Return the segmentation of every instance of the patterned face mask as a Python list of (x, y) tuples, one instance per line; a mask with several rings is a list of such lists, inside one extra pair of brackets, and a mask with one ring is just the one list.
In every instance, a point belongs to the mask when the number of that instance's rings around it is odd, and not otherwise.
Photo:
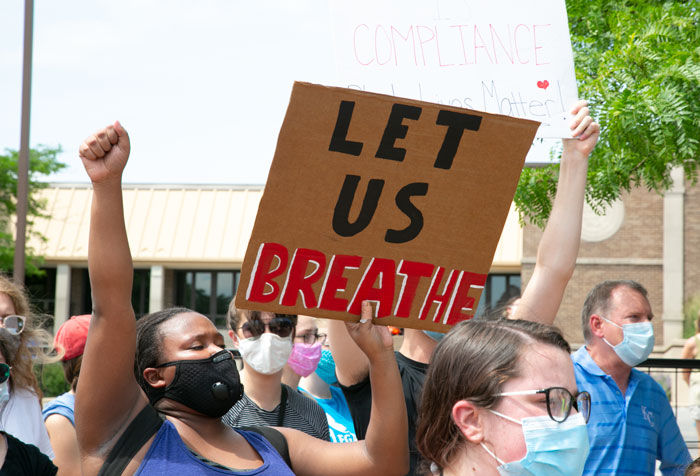
[(296, 374), (303, 377), (307, 377), (316, 370), (322, 355), (322, 346), (320, 343), (316, 344), (305, 344), (295, 343), (287, 363)]
[(325, 382), (329, 385), (334, 385), (337, 381), (335, 370), (335, 363), (331, 351), (327, 349), (322, 349), (321, 357), (316, 370), (316, 374)]

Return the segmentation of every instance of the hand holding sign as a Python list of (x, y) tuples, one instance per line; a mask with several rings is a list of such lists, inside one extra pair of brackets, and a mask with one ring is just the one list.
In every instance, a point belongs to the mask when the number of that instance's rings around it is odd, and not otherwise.
[(377, 326), (372, 323), (372, 317), (373, 311), (369, 301), (363, 301), (360, 319), (358, 322), (354, 322), (346, 321), (346, 326), (349, 334), (358, 346), (370, 360), (379, 358), (383, 355), (388, 356), (389, 359), (394, 359), (393, 352), (393, 340), (389, 329), (385, 326)]
[(296, 82), (243, 266), (235, 304), (239, 308), (352, 320), (360, 313), (362, 301), (373, 301), (382, 324), (444, 331), (457, 322), (473, 317), (512, 199), (525, 156), (538, 126), (536, 122), (351, 90)]
[(597, 142), (600, 134), (600, 127), (593, 119), (587, 106), (587, 101), (581, 99), (573, 108), (571, 112), (574, 116), (574, 120), (570, 124), (573, 139), (562, 139), (565, 154), (575, 154), (583, 159), (587, 159)]

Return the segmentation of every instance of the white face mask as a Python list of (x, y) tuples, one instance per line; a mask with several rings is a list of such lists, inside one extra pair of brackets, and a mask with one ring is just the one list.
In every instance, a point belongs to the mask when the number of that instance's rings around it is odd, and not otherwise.
[(239, 342), (239, 350), (245, 363), (258, 373), (269, 375), (273, 374), (281, 370), (287, 362), (293, 347), (291, 335), (285, 338), (282, 338), (272, 333), (263, 333), (261, 336), (252, 338), (242, 339)]

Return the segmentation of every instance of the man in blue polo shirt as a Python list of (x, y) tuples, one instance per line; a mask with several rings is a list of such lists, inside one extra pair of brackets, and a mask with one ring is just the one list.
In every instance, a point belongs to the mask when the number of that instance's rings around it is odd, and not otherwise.
[(651, 320), (653, 316), (645, 287), (634, 281), (604, 281), (596, 286), (587, 296), (582, 313), (582, 321), (585, 344), (572, 357), (579, 391), (587, 391), (591, 394), (592, 406), (588, 428), (590, 451), (583, 475), (655, 475), (656, 459), (661, 461), (661, 471), (664, 476), (682, 476), (691, 459), (665, 392), (649, 375), (632, 368), (647, 359), (653, 348), (654, 336)]

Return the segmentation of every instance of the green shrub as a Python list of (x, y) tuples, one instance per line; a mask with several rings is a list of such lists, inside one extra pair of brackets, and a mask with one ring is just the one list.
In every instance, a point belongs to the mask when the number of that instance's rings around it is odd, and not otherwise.
[(38, 365), (34, 367), (35, 374), (39, 381), (40, 387), (45, 397), (54, 397), (62, 394), (68, 391), (70, 387), (68, 383), (65, 379), (61, 362), (54, 362), (54, 363)]
[(686, 338), (693, 336), (696, 332), (695, 324), (697, 320), (700, 309), (700, 295), (695, 295), (686, 301), (684, 308), (683, 337)]

